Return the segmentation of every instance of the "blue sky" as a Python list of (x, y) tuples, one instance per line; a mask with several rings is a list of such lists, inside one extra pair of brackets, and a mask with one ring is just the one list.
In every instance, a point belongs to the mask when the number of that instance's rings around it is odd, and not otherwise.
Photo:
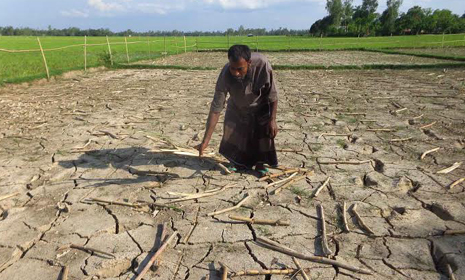
[[(93, 28), (108, 28), (115, 32), (130, 29), (137, 31), (160, 30), (171, 30), (176, 29), (181, 31), (208, 30), (218, 30), (223, 31), (230, 27), (235, 29), (241, 25), (252, 28), (258, 28), (275, 29), (280, 27), (294, 29), (308, 29), (314, 21), (326, 15), (325, 6), (326, 0), (0, 0), (0, 26), (28, 27), (45, 29), (50, 25), (55, 28), (78, 27), (82, 29)], [(401, 10), (405, 11), (415, 5), (437, 9), (450, 9), (455, 13), (461, 15), (465, 12), (465, 0), (404, 0)], [(379, 12), (384, 11), (386, 0), (379, 0)], [(362, 0), (354, 0), (355, 5), (361, 4)]]

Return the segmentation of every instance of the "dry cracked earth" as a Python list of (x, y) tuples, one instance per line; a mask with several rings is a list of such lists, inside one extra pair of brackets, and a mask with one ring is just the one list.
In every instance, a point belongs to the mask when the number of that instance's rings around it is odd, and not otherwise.
[[(277, 145), (280, 164), (290, 168), (301, 167), (315, 171), (276, 195), (264, 188), (268, 182), (259, 182), (253, 171), (226, 175), (210, 161), (193, 157), (156, 152), (159, 147), (168, 147), (173, 143), (183, 148), (198, 145), (219, 71), (143, 70), (102, 71), (65, 77), (49, 83), (0, 87), (0, 194), (14, 196), (0, 200), (0, 279), (60, 279), (63, 266), (69, 267), (68, 279), (135, 279), (165, 236), (178, 233), (143, 279), (221, 279), (219, 261), (232, 271), (296, 268), (290, 256), (261, 247), (253, 240), (258, 236), (268, 238), (308, 256), (323, 256), (322, 224), (317, 206), (324, 205), (326, 234), (331, 259), (371, 271), (373, 275), (365, 275), (334, 266), (299, 260), (311, 279), (449, 279), (448, 264), (457, 279), (465, 279), (465, 183), (452, 184), (465, 176), (465, 164), (445, 174), (437, 172), (465, 160), (465, 69), (452, 70), (352, 71), (275, 71), (280, 92)], [(230, 220), (230, 214), (258, 219), (287, 220), (290, 226), (257, 225)], [(226, 185), (233, 185), (213, 196), (173, 203), (172, 199), (182, 193), (202, 193)], [(238, 279), (302, 279), (299, 275), (237, 276)], [(251, 196), (241, 207), (233, 211), (212, 216), (207, 213), (235, 206), (246, 195)], [(344, 231), (341, 207), (346, 201), (349, 232)], [(218, 148), (222, 129), (220, 124), (210, 147), (213, 152)], [(420, 159), (421, 154), (436, 147), (441, 148)], [(362, 222), (351, 211), (355, 202)], [(330, 177), (329, 181), (315, 197), (315, 192)], [(104, 252), (81, 250), (79, 246)], [(449, 235), (452, 229), (463, 234)], [(112, 205), (101, 201), (121, 202)]]

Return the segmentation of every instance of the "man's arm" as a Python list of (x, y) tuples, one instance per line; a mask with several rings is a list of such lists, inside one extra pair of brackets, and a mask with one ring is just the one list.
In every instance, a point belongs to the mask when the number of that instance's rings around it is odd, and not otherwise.
[(278, 127), (276, 121), (277, 110), (278, 100), (274, 101), (275, 102), (270, 103), (271, 115), (269, 126), (269, 137), (273, 139), (275, 138), (278, 132)]
[(215, 128), (218, 122), (220, 114), (220, 112), (215, 112), (211, 110), (208, 117), (207, 121), (205, 134), (201, 144), (196, 147), (199, 151), (199, 156), (202, 156), (204, 151), (207, 147), (210, 141)]

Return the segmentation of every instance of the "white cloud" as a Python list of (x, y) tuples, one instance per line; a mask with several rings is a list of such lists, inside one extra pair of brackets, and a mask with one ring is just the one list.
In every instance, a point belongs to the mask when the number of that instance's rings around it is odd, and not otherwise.
[(182, 3), (184, 1), (177, 1), (181, 3), (172, 3), (176, 1), (170, 1), (166, 3), (140, 3), (135, 6), (135, 10), (139, 11), (140, 12), (152, 14), (159, 14), (163, 15), (166, 14), (171, 11), (178, 10), (183, 10), (185, 7), (184, 3)]
[(220, 5), (224, 9), (248, 9), (252, 10), (256, 9), (265, 8), (277, 4), (285, 3), (308, 2), (324, 2), (327, 0), (202, 0), (206, 3)]
[(124, 8), (121, 4), (112, 2), (103, 2), (103, 0), (88, 0), (88, 5), (98, 10), (103, 12), (116, 11), (122, 11)]
[(89, 17), (89, 16), (88, 12), (81, 11), (74, 9), (70, 9), (72, 10), (64, 11), (65, 10), (61, 11), (60, 10), (60, 14), (65, 17), (85, 18)]

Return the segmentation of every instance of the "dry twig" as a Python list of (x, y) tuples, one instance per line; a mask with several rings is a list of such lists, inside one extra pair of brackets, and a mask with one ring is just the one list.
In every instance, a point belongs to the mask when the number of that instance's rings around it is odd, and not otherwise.
[(407, 138), (403, 138), (391, 139), (390, 142), (401, 142), (408, 141), (413, 139), (413, 137), (409, 137)]
[(317, 256), (308, 256), (300, 253), (271, 240), (266, 238), (257, 236), (256, 241), (258, 244), (263, 246), (271, 250), (277, 251), (287, 255), (296, 257), (296, 258), (313, 262), (331, 265), (346, 269), (350, 271), (371, 275), (372, 272), (364, 269), (352, 266), (352, 265), (337, 261), (328, 258)]
[(456, 280), (455, 276), (454, 275), (453, 271), (449, 263), (447, 263), (446, 266), (448, 274), (449, 279), (452, 280)]
[(317, 197), (323, 188), (327, 186), (331, 178), (332, 177), (328, 177), (321, 186), (317, 188), (313, 195), (313, 197)]
[[(105, 255), (114, 258), (116, 258), (116, 256), (110, 253), (105, 252), (100, 250), (88, 247), (78, 245), (74, 244), (70, 244), (72, 245), (69, 245), (69, 248), (77, 249), (80, 250), (85, 251), (89, 253), (95, 253)], [(68, 247), (67, 245), (66, 247)]]
[(351, 134), (344, 134), (328, 133), (323, 133), (319, 135), (318, 138), (319, 140), (322, 137), (327, 137), (325, 136), (334, 137), (342, 136), (345, 137), (349, 137), (353, 135)]
[(309, 277), (301, 266), (298, 260), (294, 257), (292, 257), (292, 259), (294, 263), (299, 270), (301, 274), (304, 279), (305, 280), (310, 280), (310, 278)]
[(324, 213), (324, 209), (322, 204), (319, 204), (319, 209), (321, 224), (322, 232), (321, 234), (322, 250), (325, 257), (329, 257), (328, 256), (333, 254), (328, 244), (326, 230), (326, 223)]
[(266, 181), (266, 180), (278, 177), (292, 173), (298, 172), (301, 170), (297, 169), (289, 169), (285, 170), (283, 172), (269, 175), (263, 177), (258, 180), (259, 182)]
[(241, 207), (241, 206), (251, 197), (247, 194), (243, 199), (234, 206), (232, 207), (217, 211), (213, 212), (207, 214), (207, 216), (213, 216), (221, 214), (227, 212), (232, 211)]
[(458, 168), (462, 165), (462, 162), (455, 162), (453, 165), (447, 168), (437, 171), (436, 174), (447, 174), (453, 171)]
[(60, 279), (63, 280), (67, 280), (68, 278), (69, 271), (69, 267), (68, 266), (64, 266), (61, 272), (61, 275)]
[(423, 160), (426, 156), (427, 155), (433, 152), (435, 152), (441, 149), (442, 148), (439, 147), (432, 149), (424, 152), (421, 156), (420, 159)]
[[(180, 202), (197, 199), (207, 197), (213, 196), (218, 194), (227, 189), (235, 186), (237, 184), (234, 184), (230, 185), (226, 185), (220, 188), (215, 189), (213, 190), (207, 191), (203, 193), (189, 194), (182, 194), (183, 198), (175, 199), (168, 202), (169, 203), (175, 203)], [(172, 194), (176, 194), (174, 193), (169, 193)]]
[(270, 270), (247, 270), (235, 272), (231, 274), (231, 277), (249, 276), (266, 275), (290, 275), (295, 274), (300, 271), (293, 269), (272, 269)]
[(299, 173), (297, 172), (296, 172), (292, 174), (288, 177), (284, 179), (271, 183), (266, 186), (265, 185), (265, 189), (266, 189), (275, 185), (286, 182), (290, 180)]
[(242, 221), (251, 224), (260, 224), (264, 225), (281, 226), (289, 226), (290, 224), (290, 222), (288, 221), (284, 221), (280, 219), (276, 220), (268, 220), (260, 219), (250, 218), (239, 216), (233, 215), (229, 215), (228, 217), (233, 220)]
[(373, 162), (372, 161), (372, 160), (354, 161), (322, 161), (318, 160), (316, 161), (320, 164), (338, 164), (355, 165), (359, 165), (369, 163)]
[(156, 253), (152, 256), (145, 266), (141, 271), (137, 277), (136, 276), (135, 280), (141, 280), (152, 265), (155, 261), (163, 252), (169, 244), (176, 236), (178, 234), (176, 230), (159, 248)]
[(269, 193), (273, 195), (279, 193), (284, 189), (301, 180), (306, 178), (309, 174), (311, 172), (307, 173), (306, 173), (302, 176), (300, 176), (296, 178), (292, 179), (284, 184), (280, 186), (271, 192)]
[(448, 230), (444, 231), (443, 235), (458, 235), (465, 234), (465, 230)]
[(459, 179), (452, 183), (449, 187), (450, 190), (454, 188), (456, 186), (460, 184), (465, 181), (465, 177), (464, 177), (460, 179)]
[(431, 123), (423, 126), (419, 128), (421, 129), (419, 130), (424, 129), (431, 127), (438, 122), (436, 121), (435, 121)]
[(373, 235), (375, 235), (375, 234), (370, 227), (367, 226), (359, 214), (356, 210), (357, 206), (356, 202), (352, 207), (352, 211), (356, 217), (358, 222), (360, 226), (368, 232)]
[(2, 201), (9, 198), (16, 196), (20, 194), (19, 192), (15, 192), (7, 195), (0, 196), (0, 201)]

